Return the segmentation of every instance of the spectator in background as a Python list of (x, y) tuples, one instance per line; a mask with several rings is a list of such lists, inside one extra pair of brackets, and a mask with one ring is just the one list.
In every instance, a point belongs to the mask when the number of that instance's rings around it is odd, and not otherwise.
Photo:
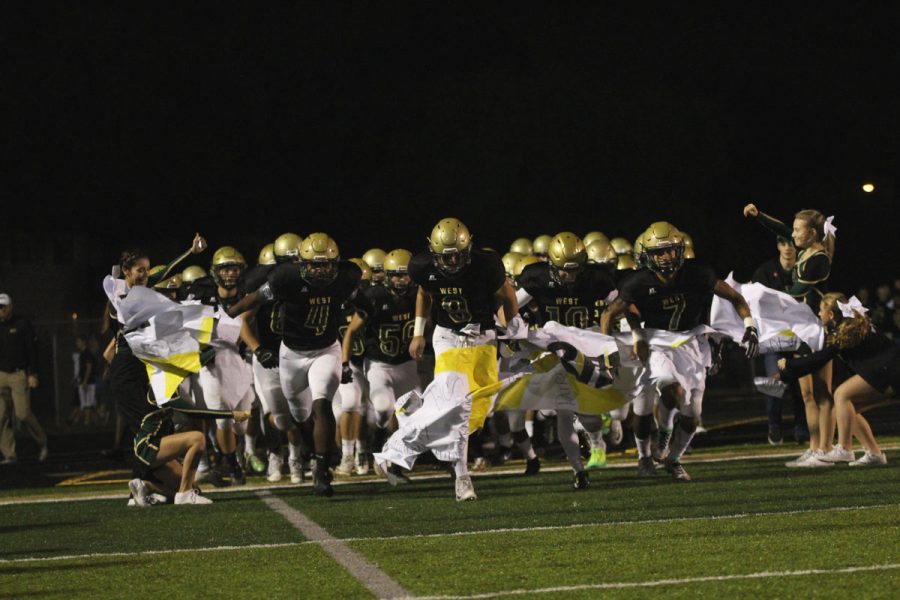
[[(760, 265), (753, 274), (752, 281), (785, 293), (792, 285), (791, 271), (795, 267), (797, 258), (797, 249), (789, 239), (778, 235), (777, 240), (778, 256)], [(779, 445), (783, 444), (782, 421), (782, 398), (766, 395), (766, 411), (768, 423), (768, 442), (772, 445)], [(804, 406), (801, 395), (792, 389), (794, 421), (794, 437), (797, 442), (807, 441), (809, 436), (806, 423)], [(758, 368), (758, 362), (762, 362), (766, 377), (771, 377), (778, 373), (778, 360), (789, 356), (782, 353), (768, 353), (760, 356), (753, 368)]]
[(89, 426), (97, 422), (96, 409), (97, 404), (95, 378), (98, 367), (98, 363), (94, 355), (88, 348), (87, 339), (79, 334), (76, 338), (76, 351), (73, 355), (73, 361), (75, 368), (75, 384), (79, 403), (78, 407), (70, 418), (70, 422), (77, 425), (79, 421), (85, 426)]
[[(13, 315), (13, 302), (8, 294), (0, 293), (0, 452), (3, 456), (2, 464), (12, 464), (17, 462), (13, 416), (21, 426), (36, 442), (39, 448), (38, 460), (42, 462), (46, 459), (48, 452), (46, 435), (32, 411), (30, 404), (30, 390), (38, 387), (37, 366), (37, 342), (36, 335), (30, 321), (22, 317)], [(11, 398), (13, 406), (11, 410), (8, 404), (7, 393)]]
[(870, 308), (869, 317), (876, 329), (890, 339), (896, 339), (896, 329), (894, 323), (894, 314), (897, 307), (894, 301), (891, 286), (887, 284), (881, 284), (876, 289), (875, 299)]
[(857, 291), (856, 295), (861, 304), (866, 308), (871, 308), (871, 296), (868, 286), (861, 286)]

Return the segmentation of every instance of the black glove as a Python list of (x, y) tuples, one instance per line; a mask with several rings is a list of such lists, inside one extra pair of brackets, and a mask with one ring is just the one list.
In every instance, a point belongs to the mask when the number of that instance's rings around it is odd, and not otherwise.
[(264, 368), (269, 369), (278, 367), (279, 363), (277, 355), (271, 350), (260, 345), (254, 352), (255, 355), (258, 361)]
[(746, 356), (751, 359), (756, 357), (759, 353), (759, 342), (757, 329), (753, 325), (745, 328), (745, 333), (742, 339), (742, 344), (746, 345)]
[(344, 384), (351, 383), (353, 380), (353, 375), (352, 370), (348, 362), (342, 363), (341, 383)]

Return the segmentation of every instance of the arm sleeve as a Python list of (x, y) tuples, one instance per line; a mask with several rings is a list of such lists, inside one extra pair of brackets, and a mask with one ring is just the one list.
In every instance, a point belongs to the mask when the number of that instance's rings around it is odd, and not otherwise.
[(786, 292), (795, 297), (801, 297), (805, 296), (807, 292), (817, 284), (827, 279), (830, 273), (830, 261), (825, 253), (821, 253), (812, 257), (801, 266), (798, 274), (798, 278)]
[(758, 223), (776, 235), (791, 240), (791, 236), (792, 232), (791, 228), (780, 221), (764, 213), (759, 212), (755, 219)]
[(789, 383), (796, 381), (798, 378), (816, 371), (838, 356), (839, 349), (835, 346), (829, 346), (824, 349), (800, 358), (789, 359), (784, 370), (781, 371), (781, 378), (784, 382)]

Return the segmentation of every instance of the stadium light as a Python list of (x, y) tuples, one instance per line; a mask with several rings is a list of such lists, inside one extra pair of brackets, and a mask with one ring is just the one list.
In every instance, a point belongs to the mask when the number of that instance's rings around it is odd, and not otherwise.
[(862, 185), (862, 190), (866, 193), (873, 193), (875, 190), (875, 186), (873, 183), (867, 182)]

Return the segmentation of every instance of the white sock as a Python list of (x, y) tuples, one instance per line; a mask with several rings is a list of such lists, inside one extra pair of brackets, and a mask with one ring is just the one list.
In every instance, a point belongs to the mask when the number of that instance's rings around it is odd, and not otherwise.
[(353, 457), (355, 450), (355, 440), (342, 440), (342, 455), (345, 457)]
[(603, 439), (603, 435), (602, 430), (597, 432), (586, 431), (592, 450), (606, 450), (606, 445)]
[(469, 477), (468, 476), (467, 464), (466, 460), (457, 460), (453, 465), (454, 471), (457, 478)]
[(672, 431), (674, 425), (674, 421), (677, 409), (667, 409), (661, 401), (658, 406), (659, 414), (659, 419), (658, 428), (668, 431)]
[(557, 417), (557, 428), (559, 440), (574, 471), (577, 472), (584, 470), (580, 448), (579, 439), (575, 429), (575, 421), (573, 417), (573, 413), (566, 411), (559, 411)]
[(300, 451), (300, 444), (295, 445), (289, 443), (289, 460), (301, 460)]
[(356, 440), (356, 453), (360, 454), (364, 454), (367, 452), (365, 440), (360, 438)]
[(256, 436), (246, 434), (244, 435), (245, 445), (245, 454), (256, 454)]
[(537, 457), (535, 452), (531, 443), (530, 438), (526, 438), (526, 439), (516, 444), (521, 452), (525, 456), (527, 460), (531, 460)]
[(676, 461), (681, 457), (695, 434), (693, 432), (689, 433), (679, 426), (674, 429), (671, 441), (669, 447), (669, 455), (667, 460)]
[(210, 470), (210, 465), (207, 456), (203, 453), (198, 464), (197, 472), (206, 471)]
[(528, 434), (529, 438), (533, 438), (534, 434), (534, 424), (533, 420), (526, 420), (524, 425), (526, 433)]
[(638, 438), (635, 433), (634, 437), (639, 458), (646, 458), (650, 457), (651, 453), (650, 448), (650, 437), (644, 439)]

